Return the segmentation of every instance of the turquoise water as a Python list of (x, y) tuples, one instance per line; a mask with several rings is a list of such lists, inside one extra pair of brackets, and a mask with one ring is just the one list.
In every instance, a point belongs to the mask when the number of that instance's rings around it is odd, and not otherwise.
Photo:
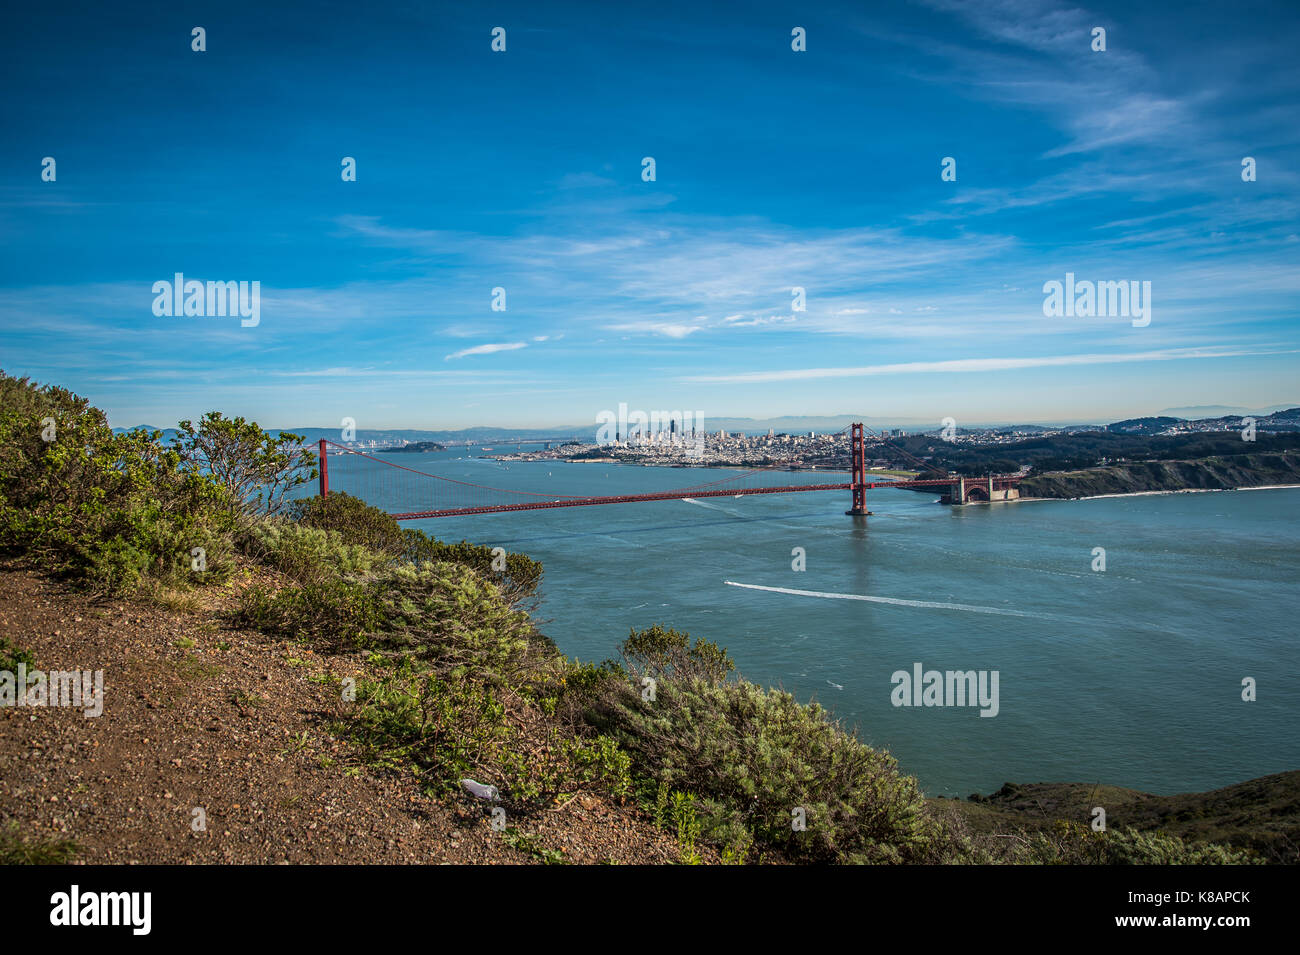
[[(526, 552), (545, 564), (541, 627), (567, 654), (591, 661), (610, 657), (630, 629), (659, 622), (725, 644), (744, 677), (826, 704), (870, 745), (888, 748), (932, 795), (993, 791), (1006, 781), (1095, 781), (1163, 793), (1208, 789), (1300, 766), (1300, 693), (1296, 625), (1300, 617), (1300, 488), (948, 508), (935, 495), (899, 490), (869, 491), (870, 519), (847, 518), (848, 491), (656, 502), (409, 522), (444, 539), (472, 541)], [(487, 485), (574, 494), (612, 494), (695, 485), (727, 473), (590, 464), (510, 463), (471, 459), (460, 449), (433, 455), (392, 455), (397, 463)], [(999, 713), (988, 719), (975, 707), (894, 707), (891, 674), (919, 662), (927, 669), (999, 672)], [(347, 491), (348, 470), (331, 460), (331, 486)], [(1257, 702), (1241, 701), (1244, 677), (1258, 681)], [(806, 551), (806, 571), (791, 570), (795, 546)], [(1091, 570), (1097, 546), (1106, 549), (1106, 571)]]

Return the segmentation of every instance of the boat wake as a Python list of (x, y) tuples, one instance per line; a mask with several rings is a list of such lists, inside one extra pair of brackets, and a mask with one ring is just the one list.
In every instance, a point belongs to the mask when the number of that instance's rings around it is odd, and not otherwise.
[(702, 501), (692, 498), (681, 498), (682, 502), (694, 505), (702, 508), (721, 512), (733, 516), (739, 516), (736, 511), (707, 501)]
[(923, 601), (877, 596), (814, 591), (740, 583), (731, 581), (725, 581), (726, 585), (740, 588), (816, 598), (850, 600), (929, 609), (955, 610), (966, 612), (1025, 617), (1044, 617), (1048, 615), (1000, 608), (932, 601)]

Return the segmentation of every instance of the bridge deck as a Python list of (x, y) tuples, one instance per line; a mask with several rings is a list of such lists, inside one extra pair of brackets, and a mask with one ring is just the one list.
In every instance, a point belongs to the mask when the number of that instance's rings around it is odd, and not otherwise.
[[(746, 495), (842, 490), (852, 489), (852, 483), (840, 483), (692, 491), (688, 490), (631, 495), (586, 497), (527, 502), (515, 504), (455, 508), (392, 514), (396, 520), (405, 520), (580, 506), (585, 506), (652, 501), (692, 499), (711, 497), (736, 497)], [(864, 486), (869, 489), (891, 487), (896, 488), (947, 487), (953, 484), (952, 479), (928, 479), (926, 480), (869, 482)]]

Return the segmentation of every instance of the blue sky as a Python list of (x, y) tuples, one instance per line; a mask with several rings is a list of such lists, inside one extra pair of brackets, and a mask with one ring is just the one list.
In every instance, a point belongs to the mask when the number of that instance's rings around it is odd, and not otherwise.
[[(1197, 404), (1260, 406), (1300, 400), (1300, 226), (1296, 148), (1300, 132), (1300, 10), (1293, 4), (1067, 4), (1044, 0), (975, 3), (390, 4), (201, 4), (25, 5), (10, 12), (0, 48), (0, 244), (0, 368), (72, 387), (108, 410), (114, 425), (166, 424), (216, 408), (273, 426), (443, 427), (582, 424), (615, 407), (694, 409), (709, 417), (850, 413), (936, 422), (1107, 420)], [(1152, 321), (1043, 316), (1043, 285), (1070, 272), (1082, 279), (1152, 282)], [(248, 329), (232, 318), (154, 316), (152, 285), (178, 272), (193, 280), (261, 282), (261, 323)], [(206, 28), (207, 52), (191, 51), (191, 27)], [(341, 181), (342, 157), (357, 159), (357, 182)], [(956, 158), (957, 181), (941, 181), (942, 157)], [(489, 49), (494, 26), (506, 28), (506, 52)], [(1256, 158), (1257, 182), (1241, 181), (1244, 156)], [(807, 30), (807, 52), (790, 50), (795, 26)], [(57, 181), (41, 181), (43, 157), (56, 158)], [(791, 310), (793, 286), (806, 288), (807, 310)], [(506, 312), (492, 311), (492, 288), (506, 288)], [(1105, 53), (1091, 50), (1093, 27), (1107, 30)], [(656, 159), (656, 182), (641, 180), (644, 156)]]

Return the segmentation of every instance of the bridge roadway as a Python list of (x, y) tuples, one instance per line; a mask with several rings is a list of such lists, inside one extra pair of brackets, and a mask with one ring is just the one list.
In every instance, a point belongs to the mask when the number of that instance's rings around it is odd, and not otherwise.
[[(743, 488), (692, 491), (688, 489), (635, 495), (563, 498), (548, 501), (537, 501), (513, 504), (491, 505), (392, 514), (396, 520), (405, 520), (566, 507), (599, 505), (648, 501), (692, 499), (711, 497), (735, 497), (747, 495), (840, 490), (850, 490), (854, 485), (846, 483), (765, 487), (748, 489)], [(867, 489), (891, 487), (896, 488), (952, 487), (957, 479), (937, 479), (869, 482), (863, 486)]]

